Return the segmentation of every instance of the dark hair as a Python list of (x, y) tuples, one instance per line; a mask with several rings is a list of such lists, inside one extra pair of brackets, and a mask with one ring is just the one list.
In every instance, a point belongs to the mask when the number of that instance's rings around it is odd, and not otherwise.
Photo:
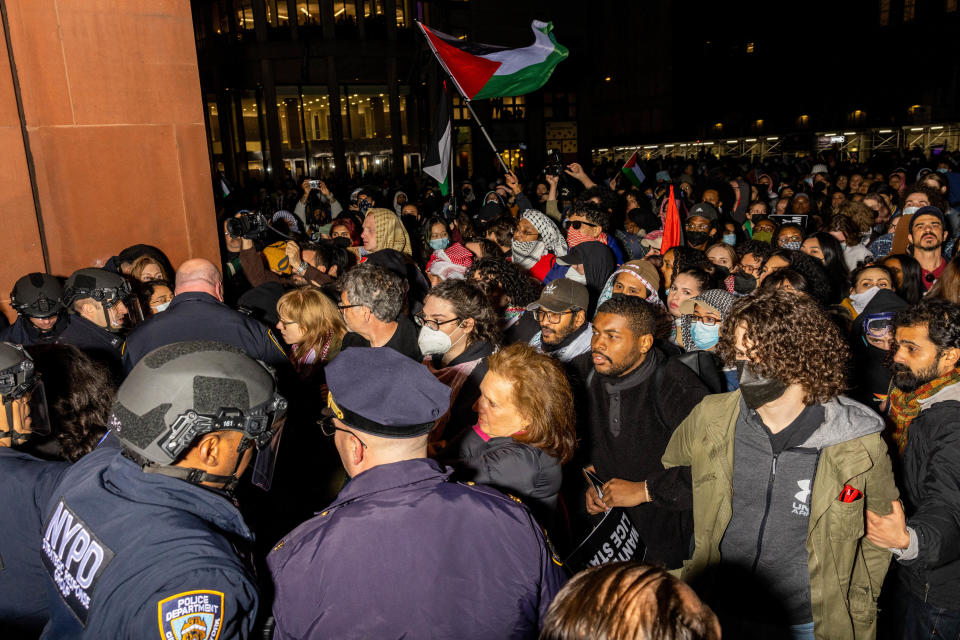
[(845, 296), (849, 286), (849, 274), (844, 257), (844, 250), (840, 241), (830, 234), (825, 232), (816, 232), (809, 237), (817, 240), (822, 254), (824, 267), (834, 289), (834, 297), (839, 296), (834, 302), (838, 302)]
[(880, 262), (882, 263), (888, 260), (893, 259), (897, 260), (901, 267), (901, 281), (900, 285), (896, 290), (897, 295), (910, 304), (917, 304), (923, 297), (926, 293), (926, 289), (923, 283), (922, 269), (916, 259), (907, 254), (891, 254), (883, 258)]
[(518, 223), (512, 216), (506, 215), (501, 215), (490, 222), (485, 229), (487, 234), (492, 233), (496, 239), (497, 244), (509, 248), (511, 247), (512, 239)]
[(748, 211), (755, 205), (759, 204), (764, 206), (765, 210), (764, 215), (768, 214), (770, 210), (769, 202), (762, 200), (753, 200), (748, 203), (747, 210)]
[(609, 227), (610, 216), (609, 212), (605, 209), (589, 200), (581, 199), (576, 202), (571, 210), (570, 215), (579, 215), (585, 217), (589, 222), (599, 225), (604, 232)]
[(335, 266), (337, 267), (337, 276), (341, 276), (346, 272), (350, 265), (350, 253), (344, 248), (329, 242), (321, 242), (303, 245), (301, 250), (313, 250), (316, 254), (316, 259), (317, 263), (315, 267), (325, 267), (328, 271)]
[(603, 187), (597, 186), (586, 189), (581, 193), (574, 206), (575, 211), (577, 204), (589, 202), (591, 199), (595, 198), (599, 200), (598, 208), (607, 216), (607, 220), (609, 223), (609, 215), (619, 207), (619, 197), (615, 192)]
[(914, 193), (922, 193), (927, 196), (931, 206), (938, 208), (941, 212), (945, 213), (949, 210), (949, 206), (941, 193), (936, 190), (921, 184), (914, 184), (904, 189), (901, 201), (901, 209), (905, 204), (908, 196)]
[(107, 369), (99, 365), (84, 353), (72, 345), (60, 344), (39, 344), (26, 347), (43, 379), (53, 434), (59, 446), (61, 458), (74, 462), (94, 449), (107, 431), (106, 426), (116, 391), (116, 387)]
[(673, 252), (674, 263), (673, 274), (674, 278), (680, 273), (693, 268), (700, 268), (705, 271), (712, 270), (713, 265), (707, 257), (705, 252), (686, 246), (676, 246), (667, 250)]
[(151, 280), (153, 281), (140, 282), (137, 288), (138, 298), (142, 308), (148, 308), (150, 299), (153, 295), (157, 287), (163, 286), (169, 289), (172, 295), (175, 292), (174, 285), (163, 279)]
[(849, 347), (836, 326), (813, 299), (778, 289), (763, 290), (736, 303), (723, 322), (717, 350), (725, 362), (732, 365), (737, 359), (735, 337), (738, 327), (745, 327), (745, 340), (753, 345), (749, 354), (756, 374), (790, 383), (799, 383), (805, 390), (805, 404), (825, 402), (841, 394), (846, 389), (846, 374), (849, 358)]
[(773, 237), (773, 242), (778, 243), (780, 235), (784, 230), (789, 229), (796, 229), (801, 237), (801, 243), (805, 239), (806, 235), (804, 229), (798, 224), (791, 223), (787, 223), (780, 226), (776, 231)]
[[(807, 255), (800, 251), (790, 250), (780, 250), (774, 254), (779, 254), (788, 260), (790, 264), (789, 269), (801, 275), (806, 282), (806, 287), (803, 291), (809, 295), (822, 306), (826, 306), (834, 302), (835, 293), (828, 274), (818, 259)], [(845, 289), (842, 293), (841, 298), (848, 293)]]
[(783, 283), (789, 283), (794, 290), (804, 293), (808, 293), (808, 283), (805, 277), (798, 272), (788, 267), (777, 271), (764, 278), (760, 290), (780, 289)]
[(898, 312), (895, 317), (894, 324), (896, 328), (926, 325), (929, 338), (937, 347), (938, 353), (948, 348), (960, 348), (960, 306), (944, 299), (925, 299), (918, 304)]
[(751, 239), (741, 243), (738, 242), (735, 248), (738, 256), (738, 260), (742, 260), (745, 255), (751, 254), (763, 261), (764, 261), (773, 253), (774, 247), (769, 243)]
[(843, 245), (854, 247), (860, 244), (861, 236), (861, 230), (859, 225), (850, 217), (841, 213), (832, 217), (829, 224), (829, 231), (839, 231), (843, 233), (845, 238)]
[(675, 272), (673, 279), (674, 284), (680, 275), (686, 275), (696, 280), (700, 288), (701, 292), (711, 289), (719, 288), (717, 281), (713, 274), (700, 267), (694, 267)]
[(476, 340), (485, 341), (496, 347), (501, 344), (501, 335), (499, 327), (500, 320), (490, 304), (485, 294), (475, 283), (464, 280), (451, 279), (442, 282), (430, 288), (426, 295), (441, 299), (451, 304), (455, 316), (463, 320), (474, 319), (474, 326), (469, 342), (473, 344)]
[(710, 608), (701, 602), (687, 585), (661, 568), (632, 562), (612, 562), (584, 570), (573, 577), (558, 593), (544, 616), (540, 640), (615, 640), (631, 638), (655, 640), (719, 640), (719, 623)]
[(573, 395), (562, 365), (554, 358), (537, 352), (533, 347), (523, 343), (516, 343), (488, 356), (488, 371), (504, 377), (510, 382), (512, 401), (519, 413), (531, 422), (522, 432), (512, 435), (515, 440), (543, 450), (563, 463), (571, 460), (577, 443)]
[(474, 261), (466, 274), (466, 278), (477, 280), (484, 285), (497, 284), (510, 299), (510, 304), (515, 307), (524, 307), (539, 298), (541, 286), (521, 271), (519, 267), (501, 257), (484, 257)]
[(428, 218), (423, 224), (422, 229), (422, 233), (424, 240), (424, 246), (429, 248), (431, 239), (432, 229), (434, 225), (441, 224), (446, 231), (452, 245), (453, 242), (451, 226), (441, 217), (435, 215)]
[(653, 336), (655, 327), (655, 319), (652, 305), (639, 297), (631, 296), (613, 296), (598, 307), (596, 314), (607, 313), (620, 316), (627, 319), (632, 333), (637, 337), (649, 334)]
[(891, 288), (895, 288), (896, 282), (891, 270), (887, 266), (877, 263), (871, 263), (858, 266), (851, 273), (850, 283), (852, 287), (855, 287), (860, 274), (869, 269), (877, 269), (883, 271), (888, 277), (891, 284)]

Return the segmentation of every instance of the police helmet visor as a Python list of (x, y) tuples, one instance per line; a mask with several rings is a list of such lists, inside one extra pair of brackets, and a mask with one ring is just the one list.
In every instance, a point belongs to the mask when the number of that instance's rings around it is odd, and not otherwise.
[[(17, 385), (15, 379), (15, 374), (5, 373), (0, 375), (0, 388), (4, 389), (2, 396), (3, 407), (0, 411), (0, 442), (14, 444), (27, 440), (31, 435), (46, 436), (51, 433), (50, 420), (44, 385), (37, 374), (30, 382)], [(15, 386), (11, 388), (11, 381)]]
[(251, 482), (265, 491), (271, 488), (282, 430), (286, 417), (287, 400), (276, 394), (264, 411), (258, 411), (245, 415), (238, 410), (229, 409), (223, 410), (213, 421), (218, 430), (235, 430), (243, 433), (245, 445), (242, 445), (241, 454), (248, 446), (253, 446), (258, 450), (251, 474)]

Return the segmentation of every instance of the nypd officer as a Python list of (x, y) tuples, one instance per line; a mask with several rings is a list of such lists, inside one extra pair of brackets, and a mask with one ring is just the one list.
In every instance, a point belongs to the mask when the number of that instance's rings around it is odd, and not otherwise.
[(184, 262), (176, 272), (175, 296), (166, 311), (156, 316), (130, 334), (124, 348), (124, 369), (129, 372), (145, 354), (158, 347), (178, 341), (195, 340), (215, 340), (225, 342), (241, 349), (250, 356), (277, 368), (284, 368), (290, 363), (284, 351), (269, 328), (253, 319), (230, 308), (223, 303), (223, 286), (221, 272), (206, 259), (192, 259)]
[(41, 273), (31, 273), (17, 280), (11, 294), (11, 306), (18, 312), (18, 317), (14, 324), (0, 331), (0, 340), (28, 346), (55, 342), (70, 322), (64, 313), (63, 296), (63, 288), (58, 278), (49, 274)]
[(44, 508), (38, 546), (47, 574), (50, 617), (42, 638), (232, 639), (249, 637), (257, 613), (258, 595), (250, 565), (243, 556), (253, 537), (229, 495), (246, 468), (253, 463), (252, 479), (263, 484), (269, 480), (270, 466), (287, 405), (276, 392), (273, 374), (234, 346), (215, 342), (183, 342), (159, 348), (142, 358), (120, 387), (109, 422), (123, 450), (103, 445), (74, 464), (65, 474)]
[(274, 582), (275, 640), (315, 638), (536, 638), (539, 622), (565, 577), (542, 532), (525, 506), (491, 488), (449, 482), (451, 470), (426, 457), (428, 436), (438, 418), (449, 408), (449, 392), (424, 366), (391, 349), (354, 347), (341, 352), (327, 367), (329, 417), (321, 424), (325, 434), (332, 436), (350, 480), (329, 508), (294, 530), (274, 547), (267, 560)]
[(0, 493), (0, 520), (3, 532), (0, 536), (0, 625), (5, 640), (38, 637), (47, 619), (46, 588), (47, 580), (36, 545), (38, 532), (41, 526), (40, 508), (50, 496), (59, 478), (69, 465), (64, 462), (50, 462), (39, 459), (22, 450), (35, 430), (40, 433), (50, 428), (43, 410), (43, 384), (31, 358), (20, 346), (0, 342), (0, 398), (4, 406), (0, 410), (0, 476), (3, 480), (3, 489)]
[(67, 279), (64, 289), (64, 303), (70, 314), (70, 324), (60, 335), (56, 342), (75, 346), (95, 360), (108, 366), (116, 378), (119, 374), (122, 354), (123, 336), (133, 323), (139, 308), (129, 283), (120, 275), (98, 268), (84, 268), (75, 272)]

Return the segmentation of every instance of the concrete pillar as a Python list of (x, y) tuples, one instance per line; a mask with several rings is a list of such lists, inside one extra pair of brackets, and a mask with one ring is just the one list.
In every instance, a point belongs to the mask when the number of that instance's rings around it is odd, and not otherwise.
[[(160, 3), (147, 0), (4, 0), (7, 18), (0, 49), (0, 173), (0, 208), (3, 212), (3, 232), (0, 237), (0, 301), (6, 301), (16, 277), (44, 268), (43, 246), (53, 274), (67, 275), (79, 267), (100, 265), (126, 246), (144, 242), (163, 248), (175, 266), (190, 257), (204, 257), (218, 262), (218, 239), (201, 94), (189, 0), (171, 0)], [(18, 109), (17, 85), (22, 109)]]

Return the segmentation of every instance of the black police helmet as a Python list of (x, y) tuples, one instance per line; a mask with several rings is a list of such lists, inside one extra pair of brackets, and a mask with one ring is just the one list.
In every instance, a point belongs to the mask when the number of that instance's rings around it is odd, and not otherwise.
[(11, 306), (21, 315), (36, 318), (45, 318), (53, 316), (59, 313), (64, 309), (63, 300), (63, 288), (58, 278), (49, 274), (41, 273), (31, 273), (17, 280), (11, 293)]
[(35, 385), (39, 378), (32, 359), (21, 346), (6, 342), (0, 342), (0, 396), (7, 400), (20, 398)]
[(118, 274), (98, 268), (84, 268), (74, 272), (67, 280), (64, 289), (63, 302), (65, 306), (69, 306), (78, 300), (90, 298), (103, 304), (106, 309), (133, 292), (128, 281)]
[(216, 341), (187, 341), (156, 348), (141, 359), (120, 386), (112, 410), (108, 425), (127, 449), (148, 462), (164, 466), (173, 464), (201, 435), (222, 430), (242, 431), (248, 440), (260, 447), (271, 439), (275, 426), (285, 415), (286, 401), (276, 393), (276, 384), (271, 370), (236, 347)]

